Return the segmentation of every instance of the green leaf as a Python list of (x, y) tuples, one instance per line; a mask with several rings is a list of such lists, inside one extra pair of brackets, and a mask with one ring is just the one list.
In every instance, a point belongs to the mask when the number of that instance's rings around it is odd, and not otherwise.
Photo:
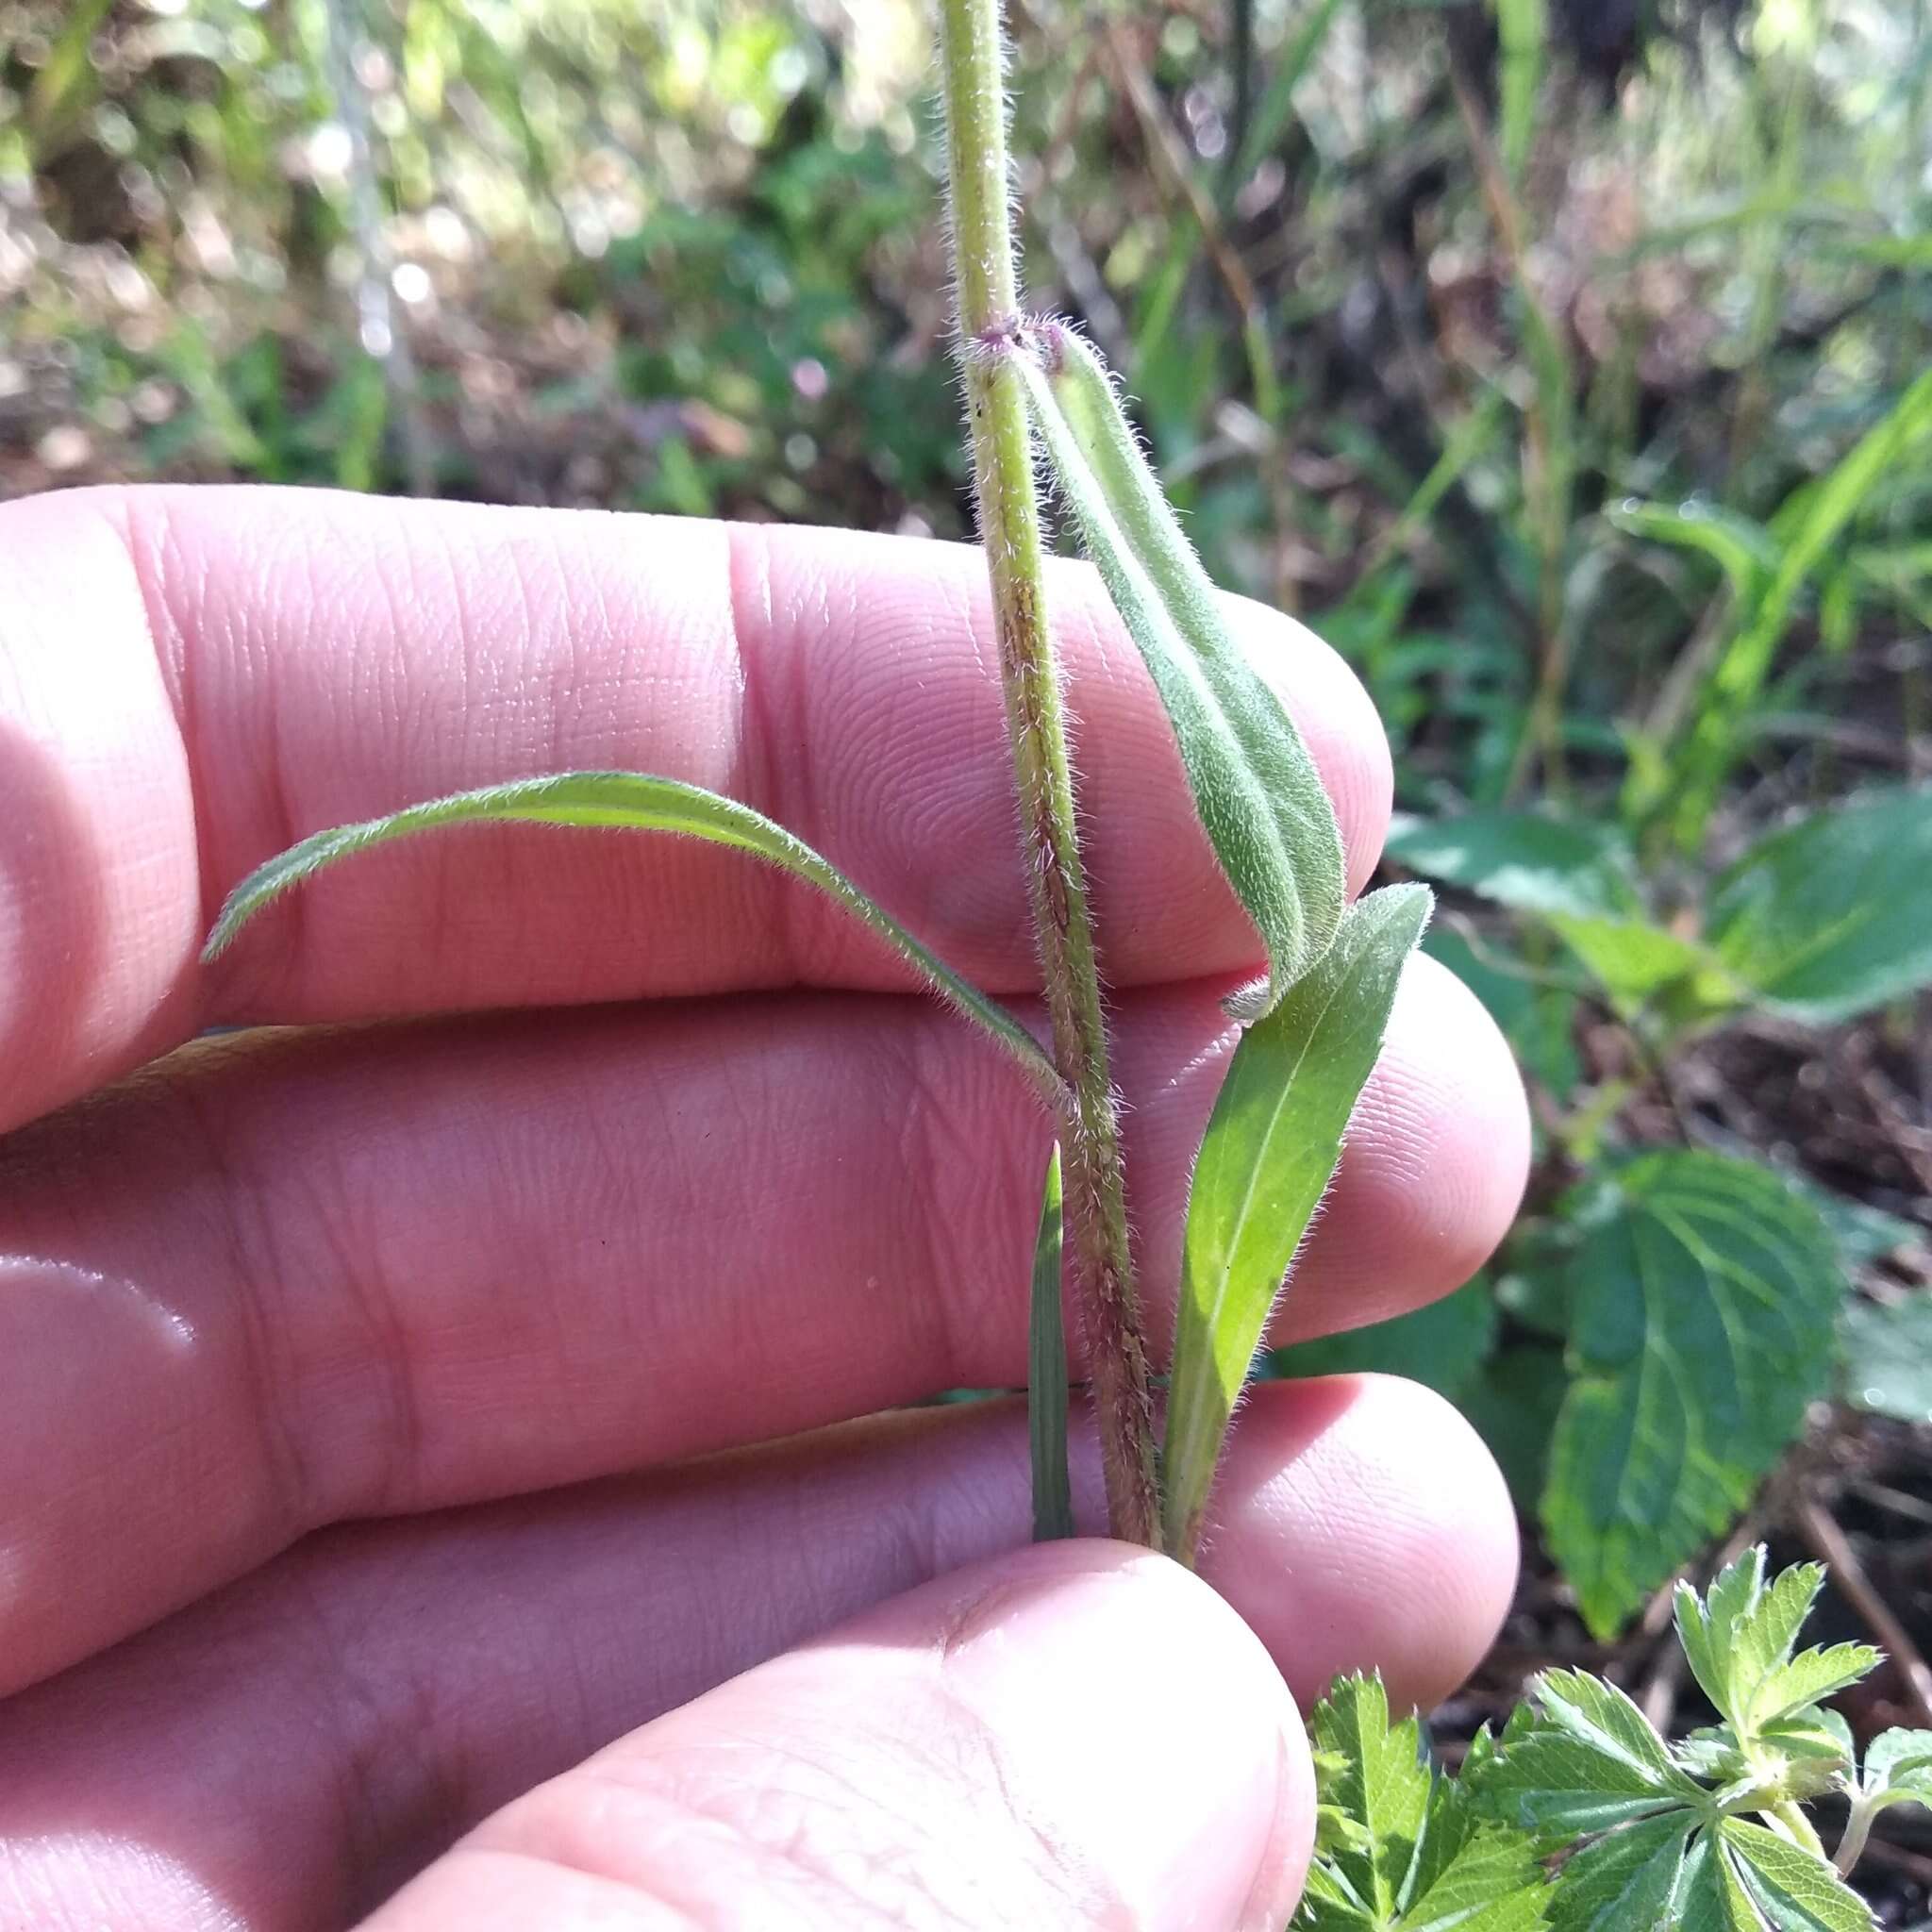
[(1838, 1326), (1842, 1354), (1841, 1386), (1846, 1401), (1871, 1412), (1914, 1423), (1932, 1423), (1932, 1291), (1919, 1289), (1889, 1304), (1857, 1297), (1847, 1302)]
[(1070, 1538), (1074, 1534), (1067, 1449), (1069, 1375), (1062, 1301), (1062, 1198), (1060, 1149), (1056, 1141), (1047, 1169), (1034, 1250), (1030, 1294), (1028, 1409), (1035, 1541)]
[(1717, 1829), (1719, 1842), (1756, 1911), (1746, 1924), (1773, 1928), (1773, 1932), (1873, 1932), (1874, 1920), (1870, 1909), (1824, 1860), (1763, 1826), (1738, 1817), (1729, 1817)]
[(1430, 878), (1463, 889), (1517, 910), (1586, 919), (1618, 919), (1641, 914), (1642, 907), (1630, 873), (1629, 851), (1613, 826), (1525, 811), (1496, 809), (1465, 812), (1450, 818), (1424, 820), (1398, 814), (1384, 843), (1387, 855)]
[(1683, 1809), (1671, 1809), (1589, 1842), (1567, 1860), (1558, 1874), (1549, 1913), (1551, 1932), (1677, 1932), (1684, 1922), (1678, 1915), (1685, 1869), (1696, 1825), (1695, 1816)]
[(1672, 815), (1680, 842), (1691, 845), (1701, 834), (1714, 799), (1734, 757), (1742, 722), (1757, 700), (1793, 614), (1799, 593), (1814, 570), (1831, 554), (1842, 532), (1908, 450), (1932, 433), (1932, 371), (1925, 371), (1908, 384), (1892, 408), (1828, 473), (1789, 497), (1773, 522), (1772, 535), (1777, 550), (1776, 567), (1723, 648), (1704, 692), (1690, 742), (1679, 761)]
[(1882, 1808), (1894, 1803), (1910, 1802), (1932, 1807), (1932, 1732), (1893, 1727), (1879, 1735), (1867, 1749), (1857, 1784), (1859, 1800), (1869, 1808)]
[(1422, 1760), (1419, 1723), (1412, 1716), (1391, 1725), (1386, 1692), (1379, 1677), (1353, 1676), (1339, 1680), (1310, 1716), (1314, 1746), (1341, 1769), (1323, 1797), (1353, 1824), (1356, 1844), (1337, 1852), (1332, 1861), (1337, 1874), (1376, 1925), (1395, 1911), (1409, 1878), (1428, 1808), (1432, 1777)]
[(1816, 1024), (1841, 1021), (1932, 983), (1932, 911), (1924, 884), (1932, 875), (1932, 790), (1892, 791), (1821, 812), (1769, 836), (1724, 872), (1713, 890), (1709, 919), (1711, 941), (1719, 957), (1759, 998), (1794, 1016)]
[(1528, 1835), (1486, 1820), (1461, 1788), (1430, 1773), (1422, 1760), (1420, 1728), (1414, 1717), (1392, 1725), (1379, 1678), (1340, 1679), (1311, 1715), (1318, 1777), (1318, 1812), (1325, 1826), (1295, 1925), (1310, 1932), (1538, 1932), (1548, 1892)]
[(1825, 1573), (1817, 1563), (1790, 1567), (1766, 1584), (1764, 1549), (1760, 1544), (1725, 1568), (1703, 1596), (1683, 1582), (1674, 1591), (1676, 1627), (1693, 1674), (1716, 1708), (1724, 1716), (1747, 1757), (1771, 1726), (1866, 1675), (1880, 1661), (1878, 1653), (1867, 1645), (1847, 1643), (1793, 1654), (1797, 1637), (1824, 1582)]
[(579, 772), (501, 784), (411, 807), (391, 815), (315, 834), (256, 869), (230, 892), (203, 953), (211, 961), (230, 945), (242, 926), (272, 901), (334, 862), (379, 844), (443, 826), (492, 822), (655, 830), (693, 837), (754, 855), (814, 884), (844, 906), (917, 969), (941, 999), (989, 1032), (1016, 1057), (1057, 1105), (1063, 1089), (1051, 1061), (1016, 1020), (954, 972), (810, 846), (743, 804), (678, 780), (626, 772)]
[(1611, 1635), (1655, 1587), (1728, 1524), (1799, 1430), (1807, 1404), (1824, 1389), (1842, 1280), (1833, 1243), (1815, 1208), (1760, 1166), (1699, 1151), (1661, 1150), (1632, 1160), (1587, 1202), (1584, 1236), (1572, 1265), (1575, 1315), (1569, 1349), (1574, 1376), (1558, 1419), (1541, 1513), (1550, 1547), (1575, 1591), (1585, 1621), (1601, 1637)]
[(1532, 1687), (1539, 1717), (1533, 1728), (1505, 1745), (1481, 1780), (1482, 1802), (1551, 1846), (1667, 1813), (1682, 1813), (1686, 1831), (1710, 1812), (1707, 1793), (1674, 1762), (1667, 1746), (1636, 1705), (1620, 1689), (1586, 1673), (1555, 1669), (1537, 1677)]
[(1053, 376), (1029, 354), (1015, 358), (1057, 482), (1117, 609), (1147, 665), (1174, 733), (1197, 812), (1224, 872), (1268, 950), (1269, 982), (1262, 999), (1241, 1005), (1238, 1017), (1252, 1018), (1272, 1009), (1333, 941), (1344, 910), (1346, 884), (1339, 824), (1320, 776), (1280, 697), (1227, 630), (1218, 594), (1189, 544), (1120, 408), (1107, 371), (1081, 338), (1055, 325)]
[(1352, 1110), (1376, 1059), (1402, 971), (1428, 919), (1431, 895), (1421, 886), (1402, 886), (1369, 894), (1349, 910), (1332, 947), (1272, 1014), (1247, 1029), (1237, 1045), (1205, 1135), (1191, 1185), (1163, 1460), (1167, 1549), (1181, 1561), (1191, 1560), (1226, 1428), (1282, 1281), (1334, 1169)]
[(1327, 1335), (1271, 1352), (1266, 1359), (1270, 1373), (1282, 1377), (1303, 1377), (1364, 1373), (1397, 1375), (1420, 1382), (1453, 1399), (1471, 1384), (1490, 1354), (1497, 1327), (1496, 1307), (1487, 1284), (1479, 1279), (1443, 1298), (1394, 1319), (1338, 1334)]
[(1496, 1459), (1518, 1507), (1525, 1516), (1533, 1515), (1546, 1479), (1549, 1447), (1565, 1389), (1563, 1367), (1554, 1349), (1531, 1344), (1507, 1348), (1483, 1365), (1477, 1376), (1458, 1394), (1457, 1404)]
[(1628, 501), (1607, 511), (1610, 521), (1626, 533), (1703, 553), (1718, 563), (1737, 598), (1754, 597), (1772, 575), (1778, 554), (1771, 534), (1761, 525), (1718, 506), (1693, 501), (1678, 505)]
[(1603, 989), (1615, 1011), (1626, 1021), (1648, 1009), (1675, 1024), (1690, 1024), (1734, 1008), (1743, 998), (1742, 991), (1708, 948), (1641, 919), (1581, 919), (1556, 913), (1550, 923)]

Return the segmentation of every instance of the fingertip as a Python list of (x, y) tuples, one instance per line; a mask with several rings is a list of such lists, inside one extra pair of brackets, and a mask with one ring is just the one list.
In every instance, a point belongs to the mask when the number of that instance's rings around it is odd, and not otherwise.
[(1291, 1287), (1270, 1334), (1279, 1343), (1391, 1318), (1445, 1294), (1470, 1279), (1491, 1257), (1515, 1220), (1528, 1174), (1531, 1145), (1528, 1103), (1512, 1054), (1492, 1018), (1464, 984), (1434, 958), (1418, 954), (1405, 971), (1380, 1058), (1356, 1107), (1340, 1166), (1296, 1274), (1319, 1285), (1319, 1292), (1297, 1297)]
[(1389, 1375), (1351, 1375), (1258, 1386), (1243, 1411), (1215, 1491), (1214, 1530), (1204, 1555), (1203, 1572), (1265, 1642), (1305, 1707), (1345, 1672), (1380, 1670), (1397, 1708), (1431, 1708), (1469, 1676), (1494, 1640), (1513, 1596), (1520, 1555), (1515, 1512), (1496, 1464), (1472, 1427), (1445, 1399), (1420, 1385)]

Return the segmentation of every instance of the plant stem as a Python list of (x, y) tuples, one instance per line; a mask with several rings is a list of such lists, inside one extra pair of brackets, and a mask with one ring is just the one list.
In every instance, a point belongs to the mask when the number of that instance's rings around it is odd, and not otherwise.
[(1064, 1126), (1069, 1271), (1091, 1349), (1109, 1527), (1122, 1540), (1160, 1547), (1152, 1405), (1127, 1237), (1123, 1164), (1091, 925), (1077, 842), (1062, 695), (1045, 612), (1041, 542), (1031, 437), (1023, 391), (1008, 353), (1021, 324), (1010, 225), (999, 0), (939, 0), (955, 272), (980, 532), (990, 564), (1001, 672), (1021, 809), (1028, 884), (1058, 1067), (1072, 1095)]
[(1782, 1825), (1792, 1841), (1823, 1861), (1827, 1859), (1822, 1842), (1801, 1807), (1792, 1799), (1786, 1797), (1778, 1800), (1770, 1807), (1767, 1814)]

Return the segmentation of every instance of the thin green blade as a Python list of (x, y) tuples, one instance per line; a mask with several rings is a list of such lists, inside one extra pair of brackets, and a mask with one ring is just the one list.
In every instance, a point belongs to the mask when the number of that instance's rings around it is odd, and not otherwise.
[(1270, 1016), (1247, 1029), (1235, 1051), (1204, 1139), (1191, 1183), (1184, 1243), (1183, 1274), (1164, 1450), (1166, 1538), (1171, 1555), (1191, 1562), (1227, 1425), (1280, 1285), (1336, 1165), (1351, 1112), (1377, 1058), (1404, 964), (1422, 936), (1432, 903), (1427, 888), (1406, 884), (1368, 895), (1348, 911), (1333, 945)]
[(1028, 1409), (1035, 1541), (1070, 1538), (1074, 1535), (1067, 1448), (1069, 1376), (1062, 1303), (1062, 1198), (1060, 1149), (1056, 1141), (1047, 1169), (1035, 1245), (1030, 1292)]
[(1150, 671), (1174, 730), (1195, 806), (1223, 870), (1263, 941), (1270, 959), (1266, 993), (1238, 1012), (1245, 1020), (1271, 1010), (1332, 941), (1346, 904), (1346, 879), (1339, 824), (1316, 768), (1277, 693), (1236, 642), (1224, 624), (1217, 592), (1182, 532), (1119, 407), (1108, 372), (1085, 342), (1063, 328), (1053, 338), (1058, 367), (1051, 377), (1030, 355), (1015, 358), (1056, 478), (1113, 602)]
[(952, 970), (810, 846), (741, 803), (678, 780), (629, 772), (578, 772), (506, 783), (408, 808), (394, 814), (314, 834), (258, 868), (230, 892), (204, 950), (205, 963), (227, 949), (244, 924), (271, 902), (333, 863), (379, 844), (448, 825), (498, 822), (655, 830), (693, 837), (751, 854), (809, 881), (846, 907), (917, 969), (940, 996), (1007, 1046), (1056, 1104), (1063, 1090), (1050, 1059), (1016, 1020)]

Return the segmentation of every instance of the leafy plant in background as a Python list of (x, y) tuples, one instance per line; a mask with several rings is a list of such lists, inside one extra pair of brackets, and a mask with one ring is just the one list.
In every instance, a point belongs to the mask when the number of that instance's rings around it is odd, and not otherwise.
[[(1423, 886), (1392, 887), (1348, 907), (1340, 830), (1317, 773), (1281, 700), (1227, 633), (1215, 591), (1165, 502), (1094, 351), (1062, 325), (1022, 313), (1010, 225), (999, 0), (942, 0), (941, 18), (956, 285), (979, 522), (990, 569), (1027, 882), (1052, 1034), (1048, 1051), (821, 856), (745, 805), (662, 776), (614, 772), (533, 776), (313, 836), (259, 868), (233, 892), (208, 942), (216, 955), (263, 906), (344, 856), (439, 826), (492, 822), (652, 829), (708, 840), (780, 866), (841, 902), (1021, 1064), (1054, 1114), (1058, 1134), (1035, 1251), (1031, 1355), (1036, 1514), (1041, 1534), (1071, 1534), (1064, 1457), (1069, 1386), (1061, 1324), (1062, 1283), (1086, 1329), (1110, 1530), (1192, 1562), (1228, 1424), (1272, 1306), (1337, 1159), (1353, 1106), (1374, 1062), (1403, 966), (1422, 935), (1431, 898)], [(1125, 1182), (1046, 593), (1035, 471), (1040, 448), (1169, 714), (1200, 823), (1267, 952), (1266, 978), (1228, 1003), (1241, 1029), (1193, 1172), (1161, 1453), (1128, 1241)]]
[[(1563, 1345), (1561, 1374), (1545, 1341), (1496, 1351), (1497, 1308), (1483, 1286), (1387, 1328), (1285, 1353), (1287, 1372), (1383, 1365), (1423, 1374), (1465, 1402), (1537, 1502), (1547, 1541), (1596, 1632), (1611, 1634), (1665, 1578), (1727, 1528), (1799, 1432), (1807, 1404), (1829, 1391), (1848, 1267), (1844, 1242), (1870, 1239), (1869, 1223), (1759, 1160), (1695, 1144), (1604, 1151), (1609, 1119), (1639, 1086), (1672, 1091), (1672, 1062), (1696, 1036), (1755, 1012), (1816, 1024), (1844, 1022), (1932, 983), (1932, 791), (1898, 789), (1824, 810), (1774, 830), (1667, 909), (1640, 880), (1628, 842), (1616, 826), (1503, 809), (1397, 823), (1387, 849), (1402, 864), (1517, 913), (1536, 944), (1527, 952), (1448, 926), (1429, 945), (1476, 989), (1552, 1091), (1571, 1094), (1581, 1083), (1571, 1041), (1583, 1002), (1609, 1008), (1639, 1056), (1631, 1076), (1607, 1082), (1553, 1124), (1564, 1157), (1591, 1174), (1519, 1228), (1497, 1271), (1496, 1296), (1515, 1327)], [(1861, 1305), (1848, 1332), (1869, 1365), (1851, 1380), (1854, 1392), (1890, 1380), (1888, 1326), (1923, 1324), (1918, 1301), (1895, 1315)], [(1878, 1246), (1911, 1231), (1894, 1223)]]
[[(1426, 1763), (1416, 1720), (1393, 1723), (1378, 1680), (1342, 1678), (1311, 1715), (1321, 1800), (1316, 1859), (1295, 1925), (1308, 1932), (1872, 1932), (1873, 1914), (1844, 1881), (1865, 1850), (1873, 1818), (1895, 1803), (1932, 1805), (1932, 1731), (1887, 1730), (1858, 1754), (1846, 1722), (1821, 1701), (1862, 1678), (1881, 1661), (1875, 1650), (1851, 1643), (1797, 1651), (1796, 1638), (1824, 1578), (1813, 1564), (1767, 1577), (1760, 1547), (1721, 1572), (1706, 1595), (1678, 1586), (1674, 1627), (1690, 1672), (1719, 1721), (1672, 1746), (1622, 1690), (1584, 1671), (1550, 1670), (1497, 1736), (1478, 1734), (1456, 1779)], [(1835, 1854), (1828, 1858), (1807, 1807), (1830, 1796), (1848, 1802)]]

